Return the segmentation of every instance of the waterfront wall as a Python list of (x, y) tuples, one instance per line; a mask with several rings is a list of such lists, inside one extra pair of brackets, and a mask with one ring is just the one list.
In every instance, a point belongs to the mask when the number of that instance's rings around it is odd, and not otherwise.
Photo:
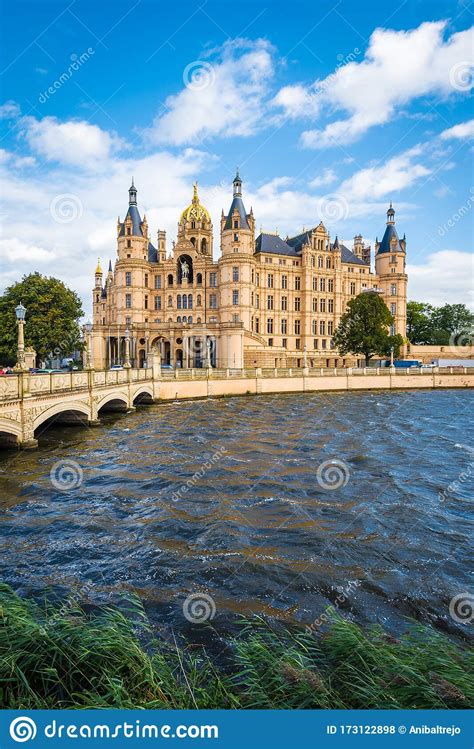
[(271, 376), (258, 372), (252, 376), (247, 375), (248, 370), (244, 370), (244, 376), (238, 377), (231, 375), (227, 377), (193, 378), (190, 373), (179, 372), (178, 378), (166, 378), (155, 384), (155, 399), (162, 400), (213, 397), (232, 395), (313, 392), (336, 391), (361, 391), (365, 390), (398, 389), (465, 388), (474, 387), (474, 372), (434, 373), (418, 369), (416, 374), (406, 374), (407, 370), (391, 373), (383, 370), (373, 371), (356, 370), (352, 373), (348, 370), (335, 370), (331, 373), (321, 372), (304, 374), (296, 369), (289, 375), (277, 375)]
[(474, 388), (474, 369), (461, 367), (449, 369), (350, 369), (242, 369), (234, 370), (196, 369), (168, 371), (162, 370), (158, 358), (154, 358), (150, 369), (131, 369), (31, 375), (27, 372), (0, 378), (0, 446), (37, 447), (37, 438), (46, 423), (85, 423), (92, 427), (99, 424), (102, 410), (129, 411), (139, 403), (152, 403), (166, 400), (260, 394), (372, 390), (452, 388)]

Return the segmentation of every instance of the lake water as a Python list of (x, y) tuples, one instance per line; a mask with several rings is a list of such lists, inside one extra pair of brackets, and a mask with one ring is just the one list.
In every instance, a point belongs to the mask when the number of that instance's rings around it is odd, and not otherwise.
[[(125, 415), (107, 415), (100, 428), (54, 427), (42, 433), (38, 451), (0, 453), (0, 578), (24, 595), (72, 597), (88, 605), (120, 601), (122, 592), (137, 592), (158, 630), (185, 632), (194, 626), (183, 616), (183, 602), (192, 594), (210, 596), (216, 611), (212, 624), (219, 637), (233, 628), (238, 614), (260, 613), (286, 621), (312, 624), (331, 603), (361, 623), (378, 621), (394, 632), (404, 627), (408, 616), (454, 632), (461, 628), (449, 617), (449, 600), (472, 587), (469, 517), (474, 475), (473, 392), (448, 390), (438, 391), (281, 395), (162, 403)], [(66, 492), (61, 482), (79, 482), (83, 483)], [(73, 460), (71, 476), (60, 467)]]

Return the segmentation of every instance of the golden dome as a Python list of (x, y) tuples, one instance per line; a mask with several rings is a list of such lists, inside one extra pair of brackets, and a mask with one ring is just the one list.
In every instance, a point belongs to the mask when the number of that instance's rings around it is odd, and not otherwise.
[(181, 213), (180, 222), (184, 222), (196, 220), (202, 220), (211, 221), (210, 216), (206, 208), (200, 204), (197, 188), (197, 181), (194, 185), (194, 189), (192, 203)]
[(102, 270), (100, 264), (100, 258), (98, 258), (98, 262), (95, 273), (97, 276), (97, 274), (101, 274), (102, 276)]

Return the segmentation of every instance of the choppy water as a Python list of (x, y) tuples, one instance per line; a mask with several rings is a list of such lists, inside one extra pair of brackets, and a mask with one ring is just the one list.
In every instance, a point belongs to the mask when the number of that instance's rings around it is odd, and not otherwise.
[[(378, 621), (394, 631), (403, 626), (407, 616), (453, 630), (454, 624), (447, 610), (453, 596), (472, 588), (468, 522), (474, 475), (473, 393), (465, 391), (267, 396), (169, 403), (141, 408), (137, 413), (106, 418), (101, 428), (57, 427), (42, 434), (38, 451), (0, 454), (0, 577), (24, 595), (42, 593), (45, 589), (62, 598), (74, 591), (80, 600), (93, 604), (118, 600), (122, 591), (136, 591), (143, 599), (150, 617), (162, 628), (185, 631), (191, 626), (183, 616), (182, 603), (190, 593), (205, 592), (215, 600), (216, 614), (212, 624), (219, 633), (229, 631), (238, 613), (260, 612), (288, 621), (313, 622), (340, 596), (340, 609), (361, 622)], [(51, 484), (50, 468), (64, 460), (76, 460), (83, 472), (83, 485), (66, 493)], [(348, 483), (333, 491), (318, 484), (318, 467), (327, 460), (342, 461), (340, 479)]]

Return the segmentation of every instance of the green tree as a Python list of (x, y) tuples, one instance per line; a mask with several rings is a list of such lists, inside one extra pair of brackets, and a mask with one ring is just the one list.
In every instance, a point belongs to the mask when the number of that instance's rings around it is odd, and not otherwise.
[(434, 309), (432, 316), (434, 334), (435, 342), (441, 344), (456, 343), (457, 338), (462, 336), (462, 342), (464, 345), (474, 338), (474, 316), (464, 304), (445, 304), (444, 306)]
[(410, 342), (414, 344), (428, 344), (433, 343), (433, 339), (434, 327), (432, 317), (434, 309), (431, 305), (410, 300), (407, 304), (407, 336)]
[(15, 308), (21, 301), (26, 308), (25, 346), (34, 348), (40, 361), (52, 354), (59, 357), (64, 357), (81, 348), (79, 320), (83, 313), (81, 302), (76, 292), (69, 289), (58, 279), (46, 277), (36, 272), (25, 276), (22, 280), (7, 288), (0, 298), (0, 363), (5, 364), (12, 364), (16, 362), (17, 340), (17, 328)]
[(346, 311), (342, 316), (334, 335), (334, 343), (341, 354), (351, 353), (364, 355), (366, 363), (376, 354), (383, 355), (390, 349), (390, 337), (388, 331), (389, 327), (393, 322), (393, 318), (387, 306), (377, 293), (370, 292), (364, 292), (348, 302)]

